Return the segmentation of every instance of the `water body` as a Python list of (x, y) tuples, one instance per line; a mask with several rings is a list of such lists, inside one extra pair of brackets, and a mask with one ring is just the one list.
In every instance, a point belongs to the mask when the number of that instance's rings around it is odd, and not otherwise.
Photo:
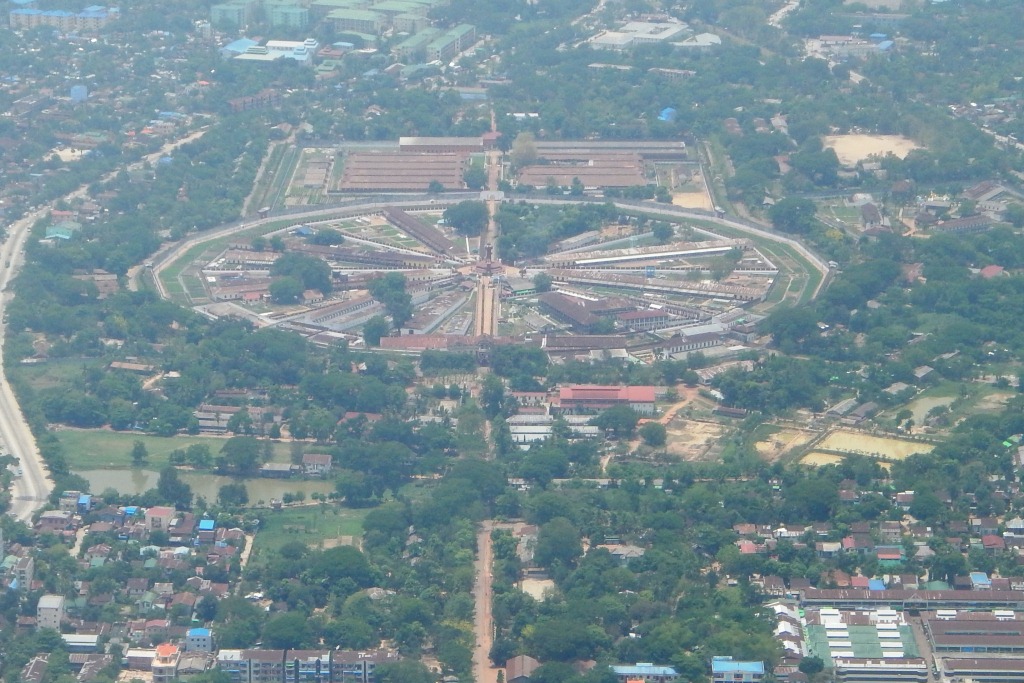
[[(268, 503), (272, 499), (280, 499), (287, 493), (295, 494), (302, 491), (308, 500), (313, 493), (331, 493), (335, 490), (332, 482), (317, 480), (252, 478), (240, 479), (197, 472), (179, 471), (179, 477), (192, 488), (194, 495), (204, 497), (211, 502), (215, 501), (221, 486), (232, 483), (243, 483), (246, 487), (250, 502), (254, 504), (261, 500)], [(142, 469), (99, 469), (74, 472), (89, 481), (91, 493), (99, 494), (107, 488), (112, 488), (123, 494), (134, 495), (156, 487), (159, 476), (157, 471)]]

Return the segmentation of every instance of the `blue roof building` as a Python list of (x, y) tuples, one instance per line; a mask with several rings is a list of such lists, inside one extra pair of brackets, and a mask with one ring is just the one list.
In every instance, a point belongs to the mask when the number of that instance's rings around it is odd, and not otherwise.
[(886, 588), (884, 582), (880, 579), (869, 579), (868, 590), (885, 590)]
[(763, 680), (765, 673), (765, 664), (760, 661), (741, 661), (735, 660), (730, 656), (717, 656), (712, 658), (712, 678), (717, 683), (723, 683), (730, 681), (749, 683)]
[(669, 683), (678, 679), (679, 675), (673, 667), (657, 665), (650, 663), (638, 663), (634, 665), (615, 665), (611, 667), (620, 682), (636, 680), (641, 680), (647, 683)]
[(658, 116), (658, 120), (666, 122), (672, 122), (676, 120), (677, 114), (677, 110), (673, 108), (669, 107), (662, 110)]
[(212, 652), (214, 649), (213, 636), (211, 630), (206, 628), (192, 628), (187, 631), (185, 642), (185, 650), (188, 652)]
[(250, 48), (258, 45), (257, 41), (247, 38), (240, 38), (220, 48), (221, 55), (228, 57), (244, 53)]
[(970, 572), (969, 576), (973, 590), (991, 590), (992, 586), (992, 582), (988, 575), (984, 572)]
[(198, 528), (199, 531), (213, 531), (215, 527), (215, 520), (208, 519), (204, 519), (199, 521)]

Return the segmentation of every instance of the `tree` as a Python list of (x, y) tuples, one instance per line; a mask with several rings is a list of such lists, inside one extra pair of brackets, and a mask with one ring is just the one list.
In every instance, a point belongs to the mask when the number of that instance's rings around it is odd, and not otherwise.
[(535, 561), (541, 566), (549, 568), (556, 563), (568, 568), (573, 566), (582, 554), (579, 532), (567, 518), (558, 517), (542, 525), (538, 533), (534, 557)]
[(463, 174), (463, 179), (468, 189), (479, 190), (487, 186), (488, 178), (486, 171), (480, 165), (473, 165)]
[(275, 260), (271, 268), (271, 274), (277, 276), (285, 276), (294, 278), (300, 282), (300, 288), (318, 290), (326, 295), (332, 291), (331, 268), (327, 262), (321, 259), (296, 252), (283, 254)]
[(446, 223), (451, 226), (460, 234), (467, 236), (478, 236), (487, 226), (489, 215), (487, 207), (484, 202), (476, 200), (465, 200), (446, 209), (443, 216)]
[(674, 229), (670, 224), (658, 221), (654, 223), (652, 227), (652, 234), (655, 240), (660, 244), (664, 244), (670, 241), (674, 236)]
[(667, 440), (667, 430), (665, 426), (657, 422), (648, 422), (640, 427), (639, 432), (642, 439), (648, 446), (655, 447), (661, 447), (665, 445)]
[(406, 280), (404, 274), (393, 272), (370, 280), (368, 287), (371, 295), (383, 304), (392, 318), (392, 322), (396, 328), (400, 328), (412, 315), (411, 295), (406, 291)]
[(538, 156), (535, 137), (531, 132), (523, 132), (518, 134), (513, 142), (510, 154), (510, 159), (513, 166), (520, 168), (536, 163)]
[(244, 483), (232, 483), (221, 486), (218, 492), (218, 501), (222, 506), (230, 508), (245, 506), (249, 501), (247, 490)]
[(329, 228), (324, 228), (318, 230), (313, 234), (305, 238), (309, 243), (322, 246), (336, 246), (345, 243), (345, 237), (340, 231)]
[(430, 194), (440, 194), (445, 191), (445, 187), (439, 180), (433, 179), (428, 183), (427, 192)]
[(364, 324), (363, 331), (363, 336), (366, 346), (371, 347), (376, 347), (380, 346), (380, 340), (390, 332), (391, 326), (387, 319), (382, 316), (378, 315), (372, 317)]
[(484, 379), (480, 396), (484, 411), (491, 420), (501, 412), (505, 396), (504, 384), (500, 378), (492, 374), (488, 374)]
[(261, 456), (261, 450), (259, 442), (254, 436), (236, 436), (227, 440), (221, 448), (217, 468), (238, 474), (252, 474), (259, 468)]
[(1024, 205), (1016, 203), (1008, 205), (1004, 213), (1004, 219), (1010, 223), (1015, 229), (1019, 229), (1024, 228)]
[(277, 649), (296, 649), (308, 646), (311, 641), (311, 632), (307, 618), (304, 614), (296, 611), (290, 611), (268, 620), (263, 629), (263, 642), (265, 647)]
[(177, 469), (171, 465), (161, 469), (157, 484), (157, 490), (163, 500), (181, 510), (186, 510), (190, 508), (193, 494), (190, 486), (179, 478)]
[(138, 467), (143, 466), (148, 460), (148, 451), (144, 442), (137, 440), (133, 442), (133, 446), (131, 452), (131, 458), (133, 466)]
[(590, 422), (600, 427), (604, 430), (612, 432), (617, 438), (629, 437), (634, 433), (639, 417), (635, 411), (628, 405), (616, 405), (604, 411)]
[(552, 288), (553, 280), (547, 273), (542, 272), (536, 274), (533, 279), (533, 283), (536, 290), (539, 293), (549, 292)]
[(374, 679), (380, 683), (435, 683), (436, 677), (425, 665), (413, 659), (402, 659), (396, 662), (388, 662), (377, 666), (374, 672)]
[(801, 672), (809, 676), (812, 676), (823, 671), (824, 669), (824, 663), (821, 658), (814, 656), (807, 656), (801, 660), (798, 667)]
[(298, 302), (302, 297), (304, 290), (302, 282), (296, 277), (288, 276), (274, 280), (269, 287), (270, 297), (273, 302), (279, 304), (290, 304)]
[(778, 230), (791, 233), (806, 234), (812, 230), (815, 224), (815, 215), (816, 209), (814, 203), (807, 199), (791, 197), (785, 197), (769, 209), (769, 217), (774, 227)]

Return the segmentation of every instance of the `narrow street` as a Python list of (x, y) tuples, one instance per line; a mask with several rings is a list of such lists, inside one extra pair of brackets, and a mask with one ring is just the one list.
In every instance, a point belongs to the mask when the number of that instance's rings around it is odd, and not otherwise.
[(494, 629), (492, 615), (492, 563), (493, 559), (491, 535), (494, 525), (490, 519), (481, 523), (477, 536), (477, 557), (475, 565), (476, 576), (474, 588), (475, 616), (475, 632), (476, 644), (473, 656), (473, 665), (474, 679), (476, 683), (497, 683), (497, 676), (500, 669), (491, 665), (489, 655), (493, 641)]

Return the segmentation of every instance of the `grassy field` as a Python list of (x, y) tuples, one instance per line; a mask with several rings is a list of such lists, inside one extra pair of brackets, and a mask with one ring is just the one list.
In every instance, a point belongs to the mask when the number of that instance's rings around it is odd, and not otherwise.
[[(85, 470), (132, 467), (130, 454), (135, 441), (143, 441), (149, 454), (147, 468), (158, 469), (167, 464), (168, 454), (177, 449), (184, 449), (193, 444), (207, 444), (215, 457), (227, 439), (214, 437), (191, 436), (160, 437), (128, 432), (119, 432), (100, 430), (57, 430), (57, 435), (63, 447), (70, 466), (74, 470)], [(278, 462), (290, 462), (290, 446), (285, 443), (273, 443), (273, 461)]]
[(352, 537), (358, 543), (362, 535), (362, 522), (369, 510), (340, 508), (333, 504), (307, 506), (268, 512), (265, 516), (265, 521), (256, 535), (250, 562), (258, 564), (269, 558), (272, 553), (287, 543), (297, 541), (313, 547), (323, 547), (325, 541), (331, 541), (344, 536)]
[(98, 364), (95, 359), (70, 358), (66, 359), (58, 359), (31, 365), (20, 365), (13, 369), (14, 373), (27, 382), (36, 390), (58, 387), (81, 382), (82, 372), (87, 363)]

